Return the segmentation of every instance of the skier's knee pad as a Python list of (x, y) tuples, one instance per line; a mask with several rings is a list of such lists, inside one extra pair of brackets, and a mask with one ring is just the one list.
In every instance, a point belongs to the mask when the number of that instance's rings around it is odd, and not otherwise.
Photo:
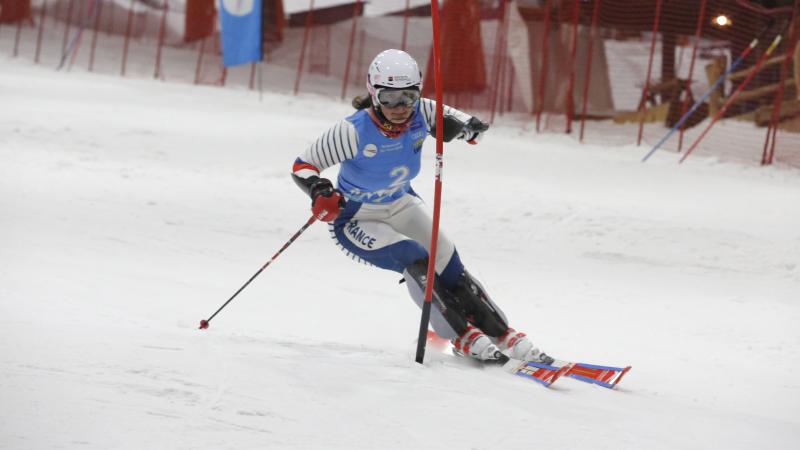
[(487, 335), (491, 337), (498, 337), (505, 333), (508, 328), (508, 323), (504, 313), (499, 308), (490, 298), (479, 281), (474, 278), (465, 270), (459, 278), (457, 285), (453, 290), (453, 294), (456, 298), (458, 303), (464, 311), (467, 320), (479, 328)]

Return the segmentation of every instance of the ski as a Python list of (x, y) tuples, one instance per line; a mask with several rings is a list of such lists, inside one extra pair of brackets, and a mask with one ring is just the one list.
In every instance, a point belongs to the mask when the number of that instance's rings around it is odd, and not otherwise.
[[(626, 374), (631, 370), (631, 366), (619, 367), (571, 362), (560, 360), (556, 360), (550, 365), (538, 362), (524, 361), (513, 359), (509, 359), (505, 354), (502, 358), (480, 362), (473, 360), (478, 366), (501, 365), (505, 371), (519, 377), (534, 381), (546, 387), (550, 386), (563, 376), (576, 380), (610, 389), (614, 389)], [(428, 331), (427, 341), (430, 346), (441, 352), (445, 352), (450, 346), (450, 341), (440, 337), (432, 331)]]
[(546, 387), (549, 387), (562, 376), (569, 372), (572, 367), (571, 362), (559, 367), (536, 362), (511, 360), (505, 366), (506, 370), (513, 374), (539, 383)]
[(622, 378), (626, 374), (631, 370), (631, 366), (627, 366), (623, 368), (617, 367), (596, 365), (583, 363), (570, 363), (572, 368), (565, 374), (570, 378), (604, 387), (610, 389), (615, 388)]
[(521, 377), (532, 380), (546, 387), (550, 387), (556, 381), (563, 376), (610, 389), (614, 389), (631, 367), (627, 366), (623, 368), (582, 363), (567, 362), (557, 360), (551, 365), (535, 362), (530, 362), (515, 360), (510, 360), (504, 367), (508, 372)]

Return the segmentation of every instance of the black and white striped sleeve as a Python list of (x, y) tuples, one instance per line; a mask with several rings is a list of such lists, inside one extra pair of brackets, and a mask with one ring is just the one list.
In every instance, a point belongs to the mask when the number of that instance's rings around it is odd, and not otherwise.
[(314, 166), (321, 171), (345, 160), (352, 159), (357, 155), (358, 145), (357, 133), (353, 124), (346, 120), (342, 120), (323, 134), (310, 146), (306, 150), (300, 158), (303, 161)]
[[(421, 102), (421, 109), (425, 120), (427, 124), (428, 130), (435, 126), (436, 116), (436, 101), (427, 98), (423, 98), (419, 101)], [(452, 115), (454, 116), (466, 124), (472, 117), (472, 116), (455, 108), (445, 105), (443, 107), (444, 115)]]

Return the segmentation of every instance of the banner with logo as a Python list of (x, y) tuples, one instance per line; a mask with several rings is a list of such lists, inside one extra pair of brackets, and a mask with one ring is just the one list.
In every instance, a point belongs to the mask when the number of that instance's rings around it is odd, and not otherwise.
[(262, 37), (261, 22), (262, 0), (220, 0), (220, 17), (223, 63), (226, 67), (260, 61), (262, 56), (261, 41)]

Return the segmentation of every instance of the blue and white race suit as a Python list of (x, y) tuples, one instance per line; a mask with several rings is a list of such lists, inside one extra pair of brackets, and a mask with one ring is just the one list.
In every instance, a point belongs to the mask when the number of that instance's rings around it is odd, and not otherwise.
[[(347, 200), (346, 206), (339, 216), (330, 226), (332, 237), (342, 249), (355, 260), (401, 273), (414, 262), (428, 257), (433, 221), (425, 209), (423, 202), (411, 187), (411, 181), (419, 174), (422, 146), (435, 120), (435, 101), (423, 98), (417, 104), (409, 126), (401, 135), (392, 138), (383, 133), (377, 123), (370, 117), (368, 108), (358, 111), (327, 131), (295, 161), (294, 175), (306, 178), (336, 164), (342, 164), (336, 184)], [(435, 269), (444, 287), (455, 285), (464, 268), (453, 243), (441, 231), (438, 238)], [(444, 336), (453, 335), (444, 319), (434, 313), (432, 322), (437, 332)], [(454, 115), (466, 123), (471, 116), (445, 105), (445, 113)], [(419, 292), (412, 292), (412, 296), (418, 303), (422, 300)]]

